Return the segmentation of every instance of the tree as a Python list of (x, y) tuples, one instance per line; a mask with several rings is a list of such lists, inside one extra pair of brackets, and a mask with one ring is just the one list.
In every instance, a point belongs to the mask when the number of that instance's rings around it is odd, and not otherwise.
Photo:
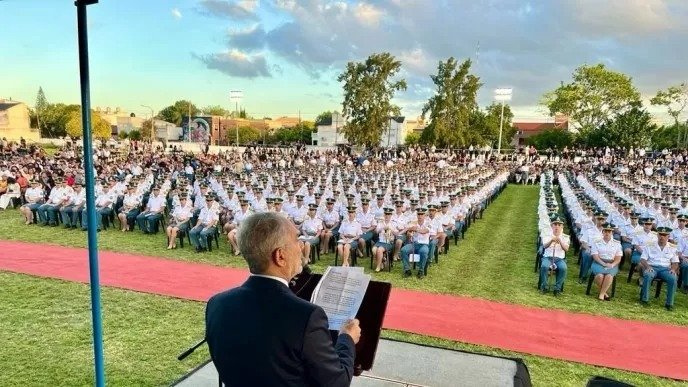
[(158, 113), (157, 118), (172, 123), (176, 124), (177, 126), (181, 125), (183, 117), (189, 116), (189, 111), (193, 117), (198, 114), (199, 110), (194, 104), (189, 101), (183, 100), (177, 100), (174, 104), (164, 108)]
[(37, 126), (40, 132), (41, 126), (41, 117), (45, 111), (48, 106), (48, 103), (44, 93), (41, 87), (39, 85), (39, 89), (37, 95), (35, 106), (35, 113), (37, 122)]
[(390, 125), (390, 117), (400, 115), (400, 108), (390, 102), (395, 92), (407, 88), (406, 81), (402, 79), (395, 81), (391, 80), (399, 73), (402, 63), (389, 53), (372, 54), (363, 62), (349, 62), (344, 72), (338, 76), (337, 81), (343, 82), (344, 100), (342, 104), (343, 110), (343, 115), (350, 119), (342, 129), (346, 139), (353, 145), (377, 146), (380, 142), (382, 134)]
[(677, 128), (676, 133), (676, 145), (677, 147), (688, 142), (688, 133), (684, 134), (683, 142), (681, 139), (683, 130), (679, 123), (679, 117), (682, 113), (688, 104), (688, 86), (685, 82), (675, 86), (671, 86), (666, 90), (659, 90), (656, 95), (650, 101), (652, 105), (661, 105), (666, 107), (668, 113), (674, 120), (674, 126)]
[(241, 108), (239, 114), (239, 118), (246, 119), (247, 117), (247, 116), (246, 112), (244, 108)]
[[(93, 138), (102, 139), (109, 139), (112, 134), (111, 125), (97, 113), (95, 111), (91, 111), (91, 126)], [(81, 110), (71, 113), (66, 125), (66, 132), (71, 138), (81, 137), (83, 134)]]
[(142, 122), (142, 126), (140, 132), (141, 137), (144, 139), (151, 139), (152, 122), (153, 121), (149, 119)]
[(41, 136), (45, 138), (54, 138), (66, 136), (66, 125), (69, 120), (72, 113), (80, 111), (80, 105), (67, 105), (60, 103), (56, 104), (48, 104), (43, 110), (41, 118)]
[[(238, 128), (239, 138), (239, 145), (258, 141), (262, 138), (262, 134), (259, 130), (249, 126), (242, 126)], [(232, 144), (236, 144), (236, 132), (232, 131), (228, 131), (226, 136), (229, 143)]]
[(138, 130), (133, 130), (128, 133), (128, 138), (133, 141), (140, 141), (142, 138), (143, 137), (140, 131)]
[(421, 135), (416, 132), (411, 132), (406, 135), (405, 140), (405, 145), (409, 146), (419, 144), (420, 140), (420, 136)]
[(577, 68), (573, 73), (573, 81), (545, 94), (543, 103), (548, 109), (551, 116), (560, 113), (564, 114), (583, 129), (589, 130), (597, 128), (615, 116), (631, 108), (631, 104), (640, 100), (640, 95), (637, 89), (633, 86), (631, 77), (619, 72), (608, 70), (602, 63), (593, 66), (583, 65)]
[(229, 110), (225, 109), (219, 105), (210, 105), (212, 106), (207, 106), (202, 109), (203, 112), (208, 115), (215, 116), (220, 116), (224, 117), (229, 115)]
[(653, 134), (657, 127), (652, 122), (651, 116), (642, 106), (641, 102), (635, 102), (630, 109), (619, 114), (612, 119), (607, 120), (603, 125), (595, 129), (586, 129), (581, 131), (579, 137), (579, 141), (588, 146), (599, 147), (603, 147), (607, 146), (612, 147), (633, 148), (644, 147), (650, 145)]
[(330, 122), (332, 120), (332, 116), (333, 112), (329, 111), (324, 111), (317, 116), (315, 120), (315, 125), (320, 125), (326, 122)]
[(670, 149), (679, 147), (677, 140), (679, 137), (680, 133), (688, 129), (688, 125), (684, 123), (679, 123), (679, 125), (665, 125), (656, 129), (652, 135), (651, 142), (651, 147), (654, 149)]
[(445, 62), (439, 61), (437, 75), (432, 75), (431, 78), (436, 87), (436, 92), (423, 107), (422, 113), (423, 119), (430, 112), (430, 123), (426, 128), (421, 136), (423, 142), (429, 141), (441, 147), (464, 147), (472, 144), (476, 136), (469, 130), (471, 114), (478, 109), (476, 99), (478, 90), (482, 85), (477, 77), (469, 73), (471, 61), (467, 59), (459, 65), (455, 58), (451, 57)]
[(561, 129), (548, 129), (526, 139), (526, 144), (533, 146), (537, 149), (562, 149), (572, 145), (574, 140), (572, 133), (567, 130)]
[[(485, 143), (497, 146), (499, 137), (500, 127), (500, 122), (502, 118), (502, 104), (494, 102), (486, 108), (486, 120), (487, 124), (486, 129), (482, 136), (485, 141)], [(516, 129), (513, 125), (513, 119), (514, 115), (511, 110), (510, 106), (504, 103), (503, 122), (501, 122), (502, 132), (502, 147), (504, 147), (510, 143), (516, 132)]]

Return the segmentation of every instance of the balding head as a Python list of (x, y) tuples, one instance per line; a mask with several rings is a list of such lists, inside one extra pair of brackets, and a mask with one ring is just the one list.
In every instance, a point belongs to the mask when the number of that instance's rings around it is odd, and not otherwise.
[[(298, 231), (287, 218), (274, 212), (263, 212), (251, 215), (242, 221), (238, 234), (238, 241), (240, 250), (249, 267), (251, 273), (273, 275), (289, 279), (300, 271), (300, 248), (298, 244)], [(299, 271), (291, 273), (296, 270), (291, 263), (294, 257), (299, 263)]]

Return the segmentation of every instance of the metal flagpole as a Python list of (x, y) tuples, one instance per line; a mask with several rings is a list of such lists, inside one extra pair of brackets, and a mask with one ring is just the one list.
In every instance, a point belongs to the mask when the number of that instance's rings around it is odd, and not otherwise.
[(96, 4), (99, 0), (76, 0), (78, 31), (79, 64), (80, 74), (84, 161), (86, 192), (88, 247), (91, 302), (95, 373), (95, 387), (105, 387), (105, 382), (102, 331), (102, 325), (98, 257), (97, 225), (95, 205), (94, 176), (91, 121), (88, 48), (87, 25), (87, 5)]

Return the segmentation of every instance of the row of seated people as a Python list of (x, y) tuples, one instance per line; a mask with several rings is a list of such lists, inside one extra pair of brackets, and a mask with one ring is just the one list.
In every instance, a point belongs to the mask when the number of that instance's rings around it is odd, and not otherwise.
[[(401, 246), (407, 237), (406, 231), (422, 231), (412, 238), (419, 243), (413, 248), (425, 263), (435, 249), (446, 247), (446, 235), (458, 235), (464, 228), (467, 215), (469, 219), (484, 208), (485, 202), (498, 188), (502, 187), (507, 175), (503, 174), (500, 179), (483, 183), (475, 187), (469, 187), (449, 196), (449, 201), (441, 201), (439, 205), (424, 203), (426, 207), (420, 207), (426, 193), (420, 192), (417, 199), (404, 200), (400, 198), (394, 201), (394, 209), (389, 216), (395, 218), (393, 246), (382, 235), (389, 234), (389, 229), (381, 234), (373, 232), (379, 222), (384, 222), (383, 217), (378, 216), (383, 208), (392, 209), (385, 206), (390, 198), (378, 195), (373, 218), (367, 197), (358, 198), (348, 193), (345, 204), (330, 197), (322, 207), (315, 203), (311, 203), (308, 207), (323, 215), (322, 230), (301, 227), (304, 234), (304, 257), (309, 257), (308, 251), (315, 242), (311, 237), (318, 236), (338, 237), (340, 225), (340, 210), (331, 215), (332, 207), (345, 207), (348, 211), (357, 198), (361, 204), (361, 210), (354, 212), (355, 217), (362, 222), (361, 235), (350, 243), (339, 243), (343, 262), (347, 265), (349, 257), (343, 250), (359, 249), (355, 242), (362, 240), (367, 243), (372, 242), (371, 234), (377, 234), (374, 249), (378, 271), (382, 265), (382, 257), (387, 254), (408, 263), (409, 247), (403, 252)], [(171, 184), (153, 185), (154, 181), (134, 179), (125, 185), (114, 179), (104, 182), (105, 186), (96, 198), (96, 210), (98, 214), (98, 228), (102, 227), (102, 222), (117, 215), (122, 231), (131, 231), (136, 223), (144, 233), (156, 233), (160, 220), (168, 213), (169, 217), (166, 228), (169, 249), (176, 248), (176, 236), (187, 233), (197, 251), (208, 249), (207, 236), (216, 234), (218, 226), (227, 232), (230, 243), (238, 255), (235, 229), (251, 209), (260, 210), (261, 190), (256, 188), (250, 203), (241, 191), (234, 192), (240, 204), (237, 210), (227, 208), (218, 202), (219, 197), (214, 193), (208, 193), (207, 184), (200, 184), (197, 195), (189, 194), (186, 188), (188, 182), (181, 178), (178, 185), (183, 188), (174, 189)], [(35, 211), (42, 224), (58, 225), (58, 219), (67, 227), (87, 228), (84, 188), (80, 186), (70, 187), (60, 180), (47, 197), (37, 186), (27, 190), (26, 205), (21, 208), (27, 224), (32, 222)], [(295, 205), (289, 213), (279, 208), (284, 201), (282, 197), (268, 197), (269, 209), (283, 212), (299, 225), (314, 223), (298, 216), (303, 207), (304, 195), (296, 195)], [(427, 207), (428, 217), (435, 226), (427, 228), (428, 243), (424, 243), (426, 231), (422, 221), (418, 227), (418, 210)], [(286, 198), (293, 196), (292, 191), (287, 193)], [(118, 185), (124, 186), (123, 194)], [(406, 266), (405, 276), (410, 272)]]
[[(657, 223), (650, 215), (649, 209), (633, 199), (628, 199), (619, 195), (620, 191), (604, 186), (600, 180), (593, 178), (594, 185), (584, 175), (561, 174), (559, 178), (567, 214), (571, 221), (570, 226), (574, 233), (574, 240), (579, 248), (580, 263), (579, 282), (582, 283), (590, 279), (601, 289), (598, 296), (599, 300), (609, 300), (610, 296), (608, 292), (625, 260), (631, 259), (630, 279), (636, 267), (641, 273), (641, 285), (640, 300), (644, 305), (649, 303), (649, 289), (654, 279), (659, 278), (667, 284), (666, 309), (672, 310), (680, 267), (679, 263), (688, 250), (682, 253), (688, 232), (685, 226), (688, 219), (688, 215), (682, 214), (673, 218), (666, 216), (676, 228)], [(687, 270), (683, 269), (684, 277)]]

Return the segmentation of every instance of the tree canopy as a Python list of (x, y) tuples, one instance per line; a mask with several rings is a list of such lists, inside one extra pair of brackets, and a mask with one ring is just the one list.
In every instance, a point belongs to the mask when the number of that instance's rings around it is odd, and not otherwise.
[[(249, 126), (242, 126), (238, 128), (239, 140), (239, 145), (258, 141), (262, 139), (262, 135), (259, 130)], [(232, 130), (229, 130), (226, 135), (229, 144), (236, 144), (236, 132)]]
[[(100, 139), (109, 139), (112, 134), (111, 125), (96, 112), (92, 110), (91, 113), (91, 125), (93, 138)], [(83, 132), (81, 110), (78, 110), (69, 114), (69, 119), (66, 124), (66, 132), (69, 136), (74, 138), (83, 136)]]
[(436, 87), (435, 93), (423, 107), (422, 114), (424, 118), (429, 112), (430, 122), (421, 136), (421, 141), (436, 144), (441, 147), (461, 147), (470, 145), (481, 136), (470, 130), (470, 122), (472, 113), (478, 109), (476, 100), (478, 89), (482, 86), (478, 77), (469, 73), (472, 61), (466, 60), (459, 65), (455, 58), (451, 57), (445, 61), (439, 61), (437, 74), (430, 76)]
[(229, 116), (230, 112), (226, 109), (219, 105), (210, 105), (201, 109), (203, 113), (208, 115), (215, 116), (223, 116), (221, 117)]
[(180, 100), (171, 105), (164, 108), (158, 113), (157, 118), (174, 124), (180, 126), (182, 122), (182, 118), (189, 115), (189, 110), (192, 116), (197, 115), (200, 111), (194, 104), (189, 101), (184, 100)]
[(393, 80), (401, 68), (401, 62), (389, 53), (372, 54), (363, 62), (349, 62), (344, 72), (337, 77), (338, 81), (343, 82), (344, 100), (342, 105), (343, 115), (347, 117), (348, 121), (342, 129), (346, 139), (353, 145), (377, 146), (380, 142), (383, 131), (390, 127), (390, 117), (400, 115), (400, 108), (391, 102), (395, 92), (407, 89), (406, 80)]
[(572, 77), (572, 82), (560, 86), (556, 89), (545, 94), (543, 103), (548, 109), (551, 116), (560, 113), (567, 115), (575, 123), (583, 129), (589, 130), (597, 128), (615, 116), (631, 108), (633, 103), (640, 100), (640, 92), (633, 86), (631, 77), (619, 72), (609, 70), (602, 64), (595, 65), (583, 65), (574, 70)]

